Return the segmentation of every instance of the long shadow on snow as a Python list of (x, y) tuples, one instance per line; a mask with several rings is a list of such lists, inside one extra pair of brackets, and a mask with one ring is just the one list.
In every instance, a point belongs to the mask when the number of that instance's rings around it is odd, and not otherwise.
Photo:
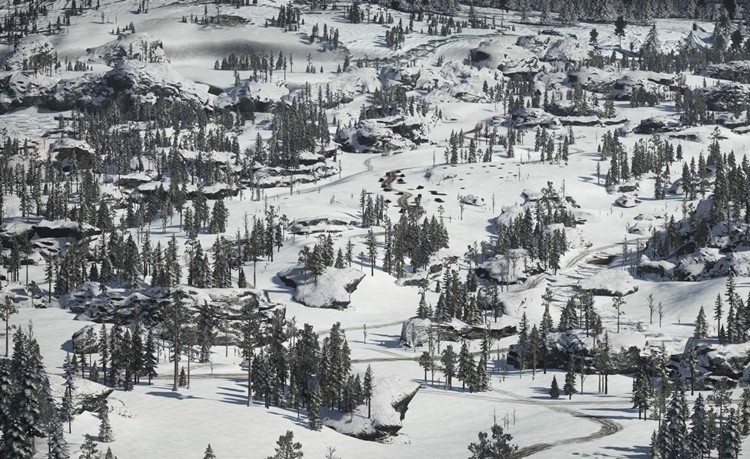
[[(649, 447), (645, 446), (621, 447), (611, 446), (607, 446), (602, 449), (617, 451), (622, 454), (617, 454), (616, 458), (617, 457), (640, 458), (650, 458), (651, 456), (649, 451)], [(630, 454), (624, 454), (626, 453), (632, 453)]]
[(181, 393), (177, 392), (169, 391), (151, 391), (146, 393), (146, 395), (158, 396), (160, 397), (176, 399), (183, 400), (201, 400), (203, 397), (198, 397), (191, 395), (185, 395)]

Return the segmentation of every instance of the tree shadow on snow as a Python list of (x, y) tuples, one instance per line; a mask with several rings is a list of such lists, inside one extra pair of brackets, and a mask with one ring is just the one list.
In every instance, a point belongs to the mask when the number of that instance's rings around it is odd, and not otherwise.
[(602, 449), (617, 451), (616, 457), (641, 458), (650, 458), (650, 448), (647, 446), (619, 447), (613, 446), (606, 446)]
[(180, 400), (188, 400), (190, 399), (195, 400), (199, 400), (203, 397), (197, 397), (193, 395), (189, 395), (183, 394), (179, 392), (169, 391), (150, 391), (145, 393), (146, 395), (159, 396), (159, 397), (170, 398)]

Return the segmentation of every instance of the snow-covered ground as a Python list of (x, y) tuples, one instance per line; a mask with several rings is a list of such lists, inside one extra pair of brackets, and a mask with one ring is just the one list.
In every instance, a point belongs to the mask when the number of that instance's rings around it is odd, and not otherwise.
[[(66, 33), (48, 38), (60, 58), (94, 63), (94, 72), (108, 71), (101, 46), (117, 38), (110, 31), (133, 22), (137, 32), (162, 41), (166, 58), (162, 73), (198, 83), (189, 89), (209, 100), (206, 84), (227, 91), (234, 87), (234, 73), (214, 69), (214, 62), (229, 54), (254, 49), (295, 56), (283, 88), (281, 71), (274, 74), (276, 83), (247, 89), (263, 96), (280, 97), (307, 83), (349, 90), (354, 102), (328, 112), (343, 125), (357, 120), (368, 93), (383, 85), (374, 69), (357, 69), (341, 74), (334, 73), (347, 52), (354, 59), (381, 59), (380, 65), (406, 63), (448, 86), (430, 97), (444, 120), (428, 123), (428, 143), (388, 154), (339, 154), (341, 173), (293, 189), (268, 189), (260, 202), (241, 195), (226, 200), (230, 218), (226, 234), (233, 237), (246, 216), (261, 215), (266, 205), (273, 205), (290, 218), (325, 216), (345, 222), (359, 219), (360, 190), (384, 194), (390, 201), (389, 216), (398, 219), (397, 191), (420, 197), (428, 215), (440, 213), (450, 234), (450, 247), (440, 254), (458, 256), (463, 275), (470, 266), (462, 259), (468, 245), (495, 239), (493, 224), (503, 208), (512, 214), (525, 202), (524, 192), (538, 192), (551, 182), (556, 191), (577, 203), (576, 215), (586, 222), (566, 232), (569, 247), (556, 274), (537, 274), (501, 293), (508, 311), (499, 324), (516, 325), (524, 312), (532, 324), (542, 319), (542, 295), (547, 285), (557, 289), (551, 312), (555, 324), (573, 286), (596, 290), (600, 285), (626, 294), (619, 334), (615, 334), (617, 319), (611, 296), (596, 296), (595, 305), (616, 349), (632, 345), (665, 346), (668, 352), (682, 352), (701, 305), (710, 311), (717, 293), (724, 291), (724, 278), (692, 283), (632, 279), (621, 267), (624, 243), (632, 255), (650, 233), (650, 227), (640, 235), (627, 232), (640, 214), (653, 215), (653, 226), (669, 215), (682, 216), (683, 196), (654, 200), (653, 176), (644, 177), (628, 208), (614, 204), (620, 194), (607, 192), (597, 172), (597, 145), (610, 127), (577, 127), (568, 165), (543, 163), (533, 148), (533, 129), (527, 132), (513, 159), (496, 150), (491, 163), (444, 165), (443, 155), (451, 131), (468, 131), (503, 113), (503, 108), (485, 100), (462, 102), (452, 85), (461, 85), (461, 93), (481, 93), (482, 82), (495, 79), (495, 70), (469, 68), (462, 63), (481, 42), (506, 54), (498, 59), (510, 63), (524, 59), (533, 52), (516, 44), (520, 36), (536, 36), (543, 26), (521, 24), (513, 11), (504, 18), (515, 30), (467, 30), (445, 38), (417, 32), (428, 25), (417, 23), (401, 49), (394, 51), (383, 45), (384, 25), (345, 23), (339, 11), (305, 12), (306, 24), (299, 33), (264, 26), (265, 20), (277, 14), (279, 1), (259, 0), (257, 6), (221, 8), (221, 13), (244, 19), (236, 25), (200, 25), (181, 22), (182, 16), (215, 14), (214, 4), (153, 0), (148, 14), (133, 14), (133, 2), (102, 0), (100, 9), (72, 18)], [(421, 291), (417, 286), (404, 286), (378, 268), (372, 276), (368, 263), (352, 265), (366, 274), (344, 310), (307, 307), (294, 300), (294, 290), (285, 286), (275, 274), (297, 265), (299, 250), (317, 241), (315, 235), (290, 235), (272, 262), (258, 262), (256, 283), (299, 324), (310, 323), (321, 334), (340, 321), (350, 345), (354, 370), (363, 374), (369, 364), (377, 377), (394, 376), (423, 385), (409, 406), (399, 434), (386, 443), (357, 440), (325, 427), (320, 433), (309, 429), (305, 415), (290, 409), (245, 407), (246, 383), (240, 365), (242, 359), (235, 348), (214, 347), (211, 364), (193, 364), (191, 387), (171, 392), (171, 363), (162, 360), (154, 385), (138, 384), (132, 392), (116, 391), (109, 397), (115, 439), (111, 448), (120, 459), (156, 457), (198, 458), (209, 442), (219, 458), (271, 456), (278, 436), (291, 429), (308, 457), (323, 457), (330, 445), (341, 458), (448, 458), (468, 456), (467, 446), (481, 430), (488, 431), (495, 415), (521, 448), (536, 447), (534, 457), (648, 457), (648, 443), (657, 421), (639, 421), (631, 402), (632, 379), (627, 376), (610, 376), (609, 395), (596, 394), (596, 375), (588, 376), (582, 395), (551, 401), (547, 393), (553, 374), (562, 385), (564, 372), (501, 372), (500, 354), (517, 341), (513, 336), (494, 342), (492, 391), (479, 393), (430, 386), (415, 359), (424, 351), (398, 348), (402, 322), (415, 314)], [(49, 372), (59, 374), (72, 334), (88, 323), (59, 308), (36, 309), (27, 301), (20, 313), (11, 317), (13, 326), (32, 324)], [(0, 117), (0, 130), (36, 141), (44, 152), (54, 140), (41, 136), (58, 123), (47, 109), (20, 108)], [(608, 54), (620, 44), (609, 23), (554, 27), (561, 33), (585, 37), (596, 26), (602, 53)], [(664, 50), (676, 48), (692, 28), (692, 20), (656, 20)], [(308, 43), (306, 35), (314, 23), (338, 27), (343, 47), (333, 52)], [(615, 110), (630, 121), (674, 114), (674, 103), (668, 101), (655, 108), (631, 108), (628, 102), (615, 102)], [(714, 126), (689, 129), (702, 141), (670, 140), (683, 146), (685, 163), (705, 152)], [(98, 419), (89, 412), (77, 417), (68, 441), (76, 451), (86, 436), (98, 432)], [(356, 254), (365, 251), (365, 229), (340, 225), (333, 239), (338, 250), (351, 240)], [(722, 151), (747, 152), (748, 136), (722, 128)], [(185, 239), (176, 222), (152, 225), (151, 240)], [(639, 49), (651, 26), (629, 25), (622, 48)], [(257, 133), (268, 137), (260, 122), (239, 134), (241, 148), (252, 147)], [(379, 180), (396, 169), (405, 175), (390, 191), (382, 192)], [(648, 295), (663, 306), (663, 319), (649, 322)], [(5, 200), (5, 217), (21, 221), (17, 199)], [(710, 40), (712, 25), (698, 21), (697, 40)], [(736, 278), (739, 293), (744, 299), (750, 290), (750, 278)], [(45, 286), (42, 265), (30, 267), (30, 277)], [(621, 139), (628, 150), (647, 135), (632, 134)], [(82, 72), (63, 71), (52, 76), (52, 80), (81, 77)], [(610, 267), (587, 263), (607, 256), (615, 260)], [(303, 73), (308, 54), (313, 65), (324, 72)], [(434, 282), (426, 293), (427, 303), (437, 304)], [(210, 247), (215, 236), (199, 235), (203, 247)], [(461, 204), (462, 196), (473, 195), (477, 205)], [(702, 85), (703, 77), (687, 76), (690, 85)], [(409, 15), (392, 11), (394, 17), (408, 23)], [(673, 164), (672, 177), (677, 178), (683, 164)], [(563, 42), (547, 53), (567, 52)], [(9, 45), (0, 45), (0, 56), (12, 50)], [(436, 66), (439, 55), (447, 61), (443, 68)], [(105, 192), (119, 193), (113, 185), (106, 185)], [(252, 279), (252, 266), (245, 267), (247, 278)], [(57, 0), (53, 5), (58, 9), (68, 2)], [(381, 245), (383, 228), (375, 228)], [(244, 81), (252, 72), (238, 72)]]

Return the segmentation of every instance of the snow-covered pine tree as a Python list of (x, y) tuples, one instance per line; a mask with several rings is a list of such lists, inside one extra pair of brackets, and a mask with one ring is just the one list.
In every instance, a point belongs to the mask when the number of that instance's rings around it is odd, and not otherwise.
[(202, 459), (216, 459), (216, 457), (211, 445), (209, 443), (204, 453), (204, 458)]
[(100, 418), (99, 433), (99, 439), (101, 442), (108, 443), (114, 441), (114, 436), (109, 419), (109, 408), (106, 399), (102, 401), (98, 410), (99, 420)]
[(518, 450), (518, 446), (512, 443), (512, 436), (504, 432), (503, 428), (495, 422), (491, 428), (491, 439), (485, 431), (478, 434), (478, 442), (472, 443), (467, 447), (473, 455), (469, 459), (485, 459), (489, 458), (508, 459)]
[(311, 429), (318, 431), (322, 429), (321, 408), (321, 394), (319, 386), (316, 386), (313, 390), (309, 399), (307, 407), (309, 424)]
[(146, 376), (148, 379), (148, 384), (151, 385), (152, 379), (158, 375), (156, 369), (158, 365), (158, 360), (156, 343), (153, 335), (153, 331), (149, 330), (143, 352), (143, 361), (142, 376)]
[(556, 376), (553, 376), (553, 378), (549, 392), (550, 397), (553, 399), (558, 399), (560, 395), (560, 393), (557, 380), (556, 381)]
[(565, 376), (565, 383), (563, 389), (565, 395), (572, 399), (572, 395), (577, 392), (576, 387), (576, 374), (574, 368), (573, 358), (571, 358), (569, 364), (568, 370)]

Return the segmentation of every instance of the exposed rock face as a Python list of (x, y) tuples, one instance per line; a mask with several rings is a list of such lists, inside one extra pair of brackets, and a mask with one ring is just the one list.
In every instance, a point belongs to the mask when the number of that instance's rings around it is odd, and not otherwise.
[(699, 74), (708, 77), (733, 81), (741, 83), (750, 83), (750, 60), (739, 60), (724, 63), (710, 64), (700, 71)]
[[(454, 341), (458, 341), (466, 339), (482, 339), (488, 331), (485, 325), (477, 326), (473, 326), (459, 320), (455, 319), (449, 322), (434, 322), (430, 319), (421, 319), (417, 317), (413, 317), (403, 322), (399, 345), (411, 348), (418, 347), (425, 345), (429, 341), (428, 332), (429, 327), (439, 327), (442, 339)], [(515, 326), (506, 326), (502, 327), (492, 326), (488, 329), (491, 339), (501, 339), (516, 334), (517, 330)]]
[(330, 232), (337, 233), (349, 229), (357, 223), (356, 221), (346, 221), (333, 217), (314, 217), (310, 218), (298, 218), (291, 222), (289, 226), (289, 231), (295, 234), (302, 235), (326, 232), (326, 233)]
[(530, 128), (538, 126), (549, 129), (557, 129), (562, 127), (560, 120), (555, 116), (545, 112), (543, 109), (537, 108), (522, 108), (517, 110), (512, 114), (511, 119), (514, 127), (519, 128)]
[(0, 115), (21, 107), (30, 107), (42, 103), (55, 85), (57, 80), (40, 74), (36, 75), (30, 74), (24, 72), (16, 71), (4, 77), (0, 77)]
[(689, 380), (690, 372), (688, 349), (694, 348), (696, 375), (695, 390), (712, 390), (719, 384), (723, 384), (730, 389), (736, 387), (738, 383), (746, 384), (750, 382), (750, 343), (720, 345), (716, 340), (698, 340), (694, 338), (690, 338), (687, 343), (684, 352), (670, 356), (670, 366), (683, 378)]
[(668, 119), (653, 117), (641, 121), (633, 130), (636, 134), (644, 134), (649, 135), (657, 133), (673, 132), (677, 130), (681, 127), (678, 122)]
[(39, 238), (62, 238), (79, 239), (90, 236), (101, 234), (101, 230), (90, 225), (86, 224), (81, 224), (71, 221), (54, 221), (42, 220), (31, 227)]
[[(137, 318), (147, 327), (161, 325), (164, 308), (173, 302), (172, 296), (175, 289), (157, 287), (147, 288), (134, 293), (123, 289), (113, 289), (101, 290), (98, 283), (87, 282), (78, 285), (72, 292), (59, 300), (61, 305), (68, 308), (80, 318), (97, 322), (112, 322), (117, 320), (126, 325), (134, 322)], [(262, 312), (271, 310), (277, 306), (270, 301), (266, 292), (252, 289), (201, 289), (186, 287), (177, 287), (187, 295), (186, 303), (191, 309), (208, 302), (217, 305), (222, 318), (232, 321), (239, 319), (239, 312), (244, 302), (252, 302)]]
[(61, 138), (53, 143), (49, 149), (51, 156), (62, 166), (63, 170), (69, 169), (71, 162), (75, 162), (77, 167), (85, 169), (92, 167), (95, 160), (96, 153), (93, 148), (84, 141), (70, 138)]
[(426, 142), (423, 123), (418, 118), (407, 118), (399, 116), (385, 118), (359, 121), (356, 127), (343, 129), (338, 132), (334, 140), (341, 145), (342, 150), (348, 152), (371, 153), (381, 153), (410, 148), (417, 144)]
[(729, 111), (737, 109), (742, 109), (746, 104), (750, 96), (750, 91), (746, 85), (735, 83), (726, 83), (714, 86), (700, 87), (696, 88), (696, 93), (701, 94), (705, 97), (706, 103), (709, 109), (715, 111)]
[(288, 286), (295, 288), (294, 299), (307, 306), (318, 308), (330, 308), (345, 309), (351, 302), (350, 294), (354, 292), (366, 275), (363, 271), (350, 267), (339, 269), (328, 266), (323, 273), (318, 276), (316, 281), (315, 276), (309, 272), (303, 272), (302, 267), (299, 265), (277, 273), (278, 277)]

